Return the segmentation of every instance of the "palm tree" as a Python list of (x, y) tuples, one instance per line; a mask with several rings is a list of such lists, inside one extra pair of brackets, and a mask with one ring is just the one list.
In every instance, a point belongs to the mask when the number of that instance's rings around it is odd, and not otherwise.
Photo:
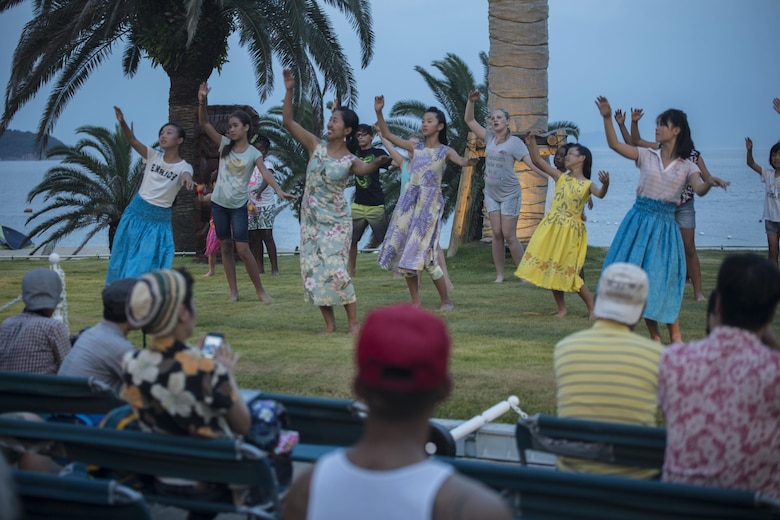
[(108, 227), (110, 249), (122, 214), (138, 190), (143, 174), (143, 165), (140, 159), (135, 162), (131, 161), (131, 148), (118, 124), (113, 131), (102, 127), (84, 126), (77, 129), (77, 133), (87, 136), (71, 147), (63, 145), (50, 148), (46, 154), (48, 158), (63, 157), (61, 163), (47, 171), (42, 181), (29, 192), (27, 201), (31, 203), (36, 196), (43, 196), (48, 205), (31, 215), (26, 224), (46, 215), (46, 220), (38, 223), (30, 233), (31, 237), (49, 230), (54, 230), (31, 254), (48, 244), (54, 244), (62, 238), (77, 230), (91, 228), (83, 241), (72, 254), (77, 254), (91, 238)]
[[(372, 58), (374, 41), (369, 0), (185, 0), (171, 1), (149, 0), (65, 0), (54, 2), (34, 0), (34, 18), (27, 23), (13, 56), (12, 73), (6, 88), (5, 109), (0, 124), (0, 136), (17, 112), (52, 79), (54, 84), (39, 123), (38, 142), (43, 146), (67, 103), (95, 70), (109, 57), (117, 44), (123, 44), (123, 73), (130, 78), (134, 75), (142, 58), (150, 59), (153, 65), (162, 67), (170, 79), (168, 120), (179, 122), (190, 135), (194, 135), (197, 121), (197, 87), (228, 60), (228, 37), (235, 32), (251, 56), (257, 89), (261, 103), (272, 93), (274, 81), (273, 60), (292, 70), (301, 83), (296, 90), (297, 98), (311, 101), (316, 121), (322, 112), (322, 92), (335, 91), (347, 105), (358, 96), (352, 69), (322, 4), (337, 8), (349, 21), (361, 44), (361, 67), (365, 67)], [(173, 211), (174, 222), (191, 222), (193, 193), (187, 192), (178, 198)], [(195, 250), (194, 230), (174, 225), (174, 235), (178, 249)], [(196, 180), (205, 181), (195, 158), (195, 139), (188, 139), (182, 147), (182, 156), (196, 167)], [(23, 0), (0, 0), (0, 14), (18, 4)]]

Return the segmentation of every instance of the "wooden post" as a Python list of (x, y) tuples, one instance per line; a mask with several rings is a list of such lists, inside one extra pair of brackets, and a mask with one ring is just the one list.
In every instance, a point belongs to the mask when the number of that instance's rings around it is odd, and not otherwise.
[[(460, 244), (464, 241), (467, 230), (467, 226), (470, 219), (470, 211), (472, 200), (472, 189), (474, 168), (472, 165), (462, 168), (453, 220), (449, 245), (447, 251), (447, 257), (451, 257), (456, 254)], [(469, 132), (467, 139), (467, 147), (464, 155), (467, 157), (472, 156), (477, 156), (484, 157), (484, 152), (485, 148), (484, 144), (473, 132)]]

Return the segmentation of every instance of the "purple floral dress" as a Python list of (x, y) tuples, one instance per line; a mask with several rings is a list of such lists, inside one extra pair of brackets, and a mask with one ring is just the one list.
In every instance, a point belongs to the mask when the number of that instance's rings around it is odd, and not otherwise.
[(355, 156), (349, 153), (338, 160), (327, 155), (327, 142), (321, 141), (310, 158), (307, 168), (306, 183), (301, 208), (301, 249), (300, 262), (304, 288), (304, 300), (319, 306), (331, 306), (356, 302), (354, 287), (347, 272), (348, 255), (351, 241), (352, 224), (344, 191)]
[(414, 271), (421, 271), (429, 264), (437, 265), (436, 245), (439, 241), (441, 230), (441, 220), (444, 202), (441, 190), (441, 182), (446, 163), (447, 145), (442, 145), (436, 148), (425, 148), (424, 143), (417, 143), (410, 167), (410, 179), (395, 208), (378, 260), (380, 267), (391, 270)]

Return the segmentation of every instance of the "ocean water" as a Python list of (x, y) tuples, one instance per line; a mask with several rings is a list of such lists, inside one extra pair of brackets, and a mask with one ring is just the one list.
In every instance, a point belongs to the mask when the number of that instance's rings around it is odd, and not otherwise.
[[(706, 197), (696, 199), (696, 242), (698, 247), (734, 249), (741, 248), (766, 248), (766, 240), (762, 218), (764, 195), (759, 176), (746, 166), (744, 148), (731, 149), (703, 149), (702, 154), (711, 173), (733, 183), (726, 191), (714, 187)], [(595, 246), (609, 246), (621, 220), (634, 203), (638, 171), (632, 162), (607, 149), (594, 149), (593, 178), (600, 169), (609, 171), (611, 179), (609, 191), (604, 200), (594, 199), (594, 208), (586, 213), (589, 244)], [(31, 230), (35, 225), (26, 223), (30, 213), (25, 213), (26, 207), (36, 211), (46, 205), (41, 196), (28, 203), (27, 196), (31, 188), (41, 182), (46, 171), (58, 161), (0, 161), (0, 182), (8, 196), (0, 206), (0, 223), (23, 232)], [(274, 230), (275, 241), (279, 250), (294, 250), (299, 244), (299, 225), (291, 210), (286, 208), (277, 217)], [(86, 232), (77, 232), (62, 240), (59, 245), (77, 247), (86, 236)], [(107, 247), (107, 231), (94, 236), (86, 247)], [(447, 248), (450, 239), (451, 222), (444, 223), (441, 241), (442, 247)], [(755, 157), (759, 160), (769, 154), (755, 149)], [(366, 233), (361, 246), (367, 242), (370, 233)]]

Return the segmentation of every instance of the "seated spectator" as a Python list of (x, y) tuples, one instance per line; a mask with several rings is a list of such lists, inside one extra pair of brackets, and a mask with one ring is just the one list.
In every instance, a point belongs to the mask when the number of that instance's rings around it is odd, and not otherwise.
[(125, 278), (114, 281), (102, 290), (103, 310), (103, 321), (87, 329), (79, 335), (69, 354), (65, 358), (59, 370), (58, 375), (78, 377), (93, 377), (108, 384), (117, 395), (121, 395), (122, 381), (122, 361), (125, 354), (136, 349), (126, 338), (132, 328), (127, 319), (125, 309), (127, 297), (137, 279)]
[[(648, 293), (648, 277), (640, 267), (625, 263), (614, 263), (605, 269), (600, 278), (594, 308), (595, 322), (591, 328), (569, 335), (557, 344), (554, 351), (554, 368), (557, 396), (557, 412), (559, 416), (588, 420), (651, 426), (655, 426), (657, 407), (656, 399), (658, 366), (663, 347), (658, 343), (634, 333), (633, 329), (642, 317)], [(658, 474), (658, 470), (618, 466), (559, 456), (557, 464), (560, 469), (571, 471), (619, 475), (637, 478), (649, 478)]]
[(61, 321), (51, 318), (61, 299), (62, 282), (58, 274), (51, 269), (37, 268), (26, 273), (22, 280), (22, 297), (25, 307), (22, 313), (8, 318), (0, 324), (0, 370), (40, 374), (56, 374), (64, 358), (72, 348), (67, 328)]
[(335, 519), (345, 520), (370, 518), (374, 520), (418, 518), (447, 519), (510, 519), (510, 509), (496, 494), (479, 484), (457, 474), (450, 465), (428, 457), (424, 449), (429, 430), (429, 419), (437, 406), (449, 396), (452, 384), (448, 369), (450, 339), (444, 322), (439, 318), (410, 304), (376, 310), (367, 316), (360, 332), (355, 355), (357, 370), (352, 389), (369, 406), (363, 436), (353, 447), (323, 456), (315, 465), (293, 483), (284, 503), (283, 518), (304, 520)]
[(780, 353), (761, 342), (773, 320), (780, 295), (780, 272), (769, 261), (754, 254), (740, 254), (726, 257), (719, 270), (715, 295), (713, 329), (705, 339), (685, 344), (674, 345), (665, 350), (660, 363), (658, 397), (666, 418), (667, 442), (662, 479), (670, 482), (758, 491), (775, 498), (780, 498)]
[[(212, 438), (233, 437), (245, 434), (249, 431), (251, 422), (249, 411), (239, 391), (234, 372), (238, 357), (226, 342), (216, 350), (213, 360), (204, 356), (199, 348), (189, 346), (185, 342), (193, 333), (198, 315), (193, 296), (193, 279), (187, 271), (157, 270), (140, 277), (129, 293), (126, 310), (128, 322), (151, 337), (148, 347), (126, 354), (123, 363), (123, 397), (132, 407), (138, 419), (140, 430), (177, 435), (192, 435)], [(223, 486), (158, 477), (155, 482), (162, 494), (190, 496), (212, 501), (231, 500), (230, 491)], [(209, 513), (190, 512), (189, 519), (212, 518)]]

